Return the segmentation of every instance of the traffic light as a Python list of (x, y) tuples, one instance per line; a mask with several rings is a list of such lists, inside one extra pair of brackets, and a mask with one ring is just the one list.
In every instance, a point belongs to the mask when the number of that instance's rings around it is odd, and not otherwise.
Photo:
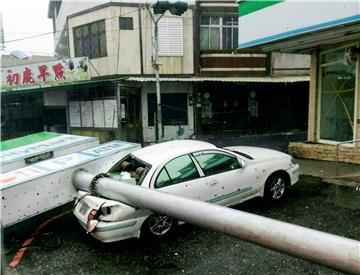
[(157, 3), (153, 6), (154, 14), (162, 14), (164, 13), (169, 9), (170, 5), (169, 1), (157, 1)]
[(169, 10), (171, 14), (180, 16), (181, 15), (187, 10), (188, 6), (187, 2), (178, 1), (170, 5)]
[(153, 6), (154, 14), (162, 14), (169, 10), (171, 14), (180, 16), (181, 15), (187, 10), (188, 6), (187, 2), (179, 1), (173, 2), (175, 3), (171, 3), (168, 1), (157, 1), (155, 5)]

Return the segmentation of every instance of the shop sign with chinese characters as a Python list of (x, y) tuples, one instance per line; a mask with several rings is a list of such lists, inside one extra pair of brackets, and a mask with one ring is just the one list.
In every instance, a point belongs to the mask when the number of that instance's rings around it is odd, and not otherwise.
[(1, 67), (1, 92), (16, 91), (18, 90), (29, 89), (40, 87), (46, 87), (62, 85), (90, 79), (89, 64), (87, 57), (78, 57), (78, 58), (55, 60), (46, 62), (9, 67)]

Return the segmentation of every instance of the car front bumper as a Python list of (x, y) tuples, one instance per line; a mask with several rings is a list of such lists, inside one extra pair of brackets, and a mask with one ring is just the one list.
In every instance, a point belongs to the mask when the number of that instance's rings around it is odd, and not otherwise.
[(295, 164), (294, 166), (287, 170), (288, 173), (290, 177), (290, 181), (291, 185), (292, 185), (299, 181), (299, 171), (300, 167), (299, 164)]

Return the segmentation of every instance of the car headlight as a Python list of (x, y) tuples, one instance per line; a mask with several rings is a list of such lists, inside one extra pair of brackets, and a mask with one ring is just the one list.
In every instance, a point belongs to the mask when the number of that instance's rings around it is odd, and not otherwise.
[(291, 163), (294, 165), (298, 164), (297, 163), (294, 158), (291, 158)]

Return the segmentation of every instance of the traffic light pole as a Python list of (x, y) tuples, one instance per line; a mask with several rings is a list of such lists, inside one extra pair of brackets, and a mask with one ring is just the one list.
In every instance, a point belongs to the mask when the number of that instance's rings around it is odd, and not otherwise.
[(156, 88), (157, 110), (157, 114), (156, 118), (157, 126), (156, 124), (157, 130), (157, 137), (156, 142), (158, 143), (162, 141), (163, 139), (162, 115), (161, 102), (160, 82), (159, 69), (160, 64), (158, 60), (159, 47), (158, 28), (158, 24), (160, 20), (163, 16), (165, 14), (161, 14), (156, 20), (154, 17), (151, 12), (147, 6), (148, 11), (153, 21), (155, 30), (154, 31), (154, 35), (153, 52), (154, 50), (153, 59), (153, 67), (155, 71), (156, 83)]
[(188, 6), (187, 2), (179, 1), (174, 3), (170, 3), (170, 1), (157, 1), (157, 3), (153, 6), (154, 14), (161, 14), (156, 20), (151, 12), (149, 6), (151, 5), (145, 5), (148, 11), (154, 24), (155, 29), (154, 34), (153, 51), (153, 67), (155, 71), (156, 79), (156, 86), (157, 108), (157, 137), (156, 141), (161, 142), (164, 136), (163, 132), (162, 117), (161, 98), (160, 87), (160, 83), (159, 68), (160, 64), (158, 59), (159, 47), (158, 28), (158, 24), (160, 20), (164, 15), (167, 10), (172, 14), (177, 16), (181, 16), (187, 10)]

